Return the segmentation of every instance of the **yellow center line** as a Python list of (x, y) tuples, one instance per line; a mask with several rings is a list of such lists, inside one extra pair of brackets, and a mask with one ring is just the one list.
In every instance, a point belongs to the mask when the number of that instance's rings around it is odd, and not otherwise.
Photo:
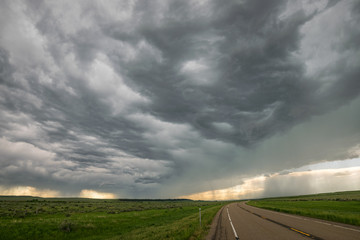
[[(297, 229), (291, 227), (287, 225), (276, 221), (261, 215), (253, 212), (238, 205), (240, 208), (248, 212), (266, 220), (274, 223), (293, 231), (303, 235), (312, 239), (323, 240), (322, 238), (309, 234)], [(336, 226), (335, 224), (334, 226)]]
[(310, 234), (308, 234), (299, 230), (295, 229), (296, 228), (291, 228), (291, 230), (295, 231), (302, 234), (310, 237)]

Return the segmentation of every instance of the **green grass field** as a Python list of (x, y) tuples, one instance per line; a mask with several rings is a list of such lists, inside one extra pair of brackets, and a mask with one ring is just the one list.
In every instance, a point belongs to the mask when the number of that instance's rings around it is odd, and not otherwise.
[(290, 197), (272, 198), (249, 201), (248, 204), (257, 207), (288, 213), (311, 217), (343, 223), (351, 224), (360, 226), (360, 191), (347, 192), (327, 193), (321, 194)]
[[(53, 199), (22, 197), (0, 197), (0, 239), (98, 239), (203, 239), (207, 233), (212, 220), (216, 213), (225, 203), (221, 202), (209, 202), (184, 200), (178, 201), (132, 201), (110, 200), (76, 199)], [(199, 226), (199, 208), (202, 208), (202, 227)]]

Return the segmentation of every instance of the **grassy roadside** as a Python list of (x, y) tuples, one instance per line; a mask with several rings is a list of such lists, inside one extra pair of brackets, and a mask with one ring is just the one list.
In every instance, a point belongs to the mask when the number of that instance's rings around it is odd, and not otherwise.
[[(10, 201), (6, 200), (0, 200), (0, 239), (109, 239), (113, 240), (118, 239), (202, 239), (206, 236), (213, 218), (217, 212), (225, 203), (215, 202), (177, 201), (176, 202), (168, 201), (159, 202), (153, 201), (134, 201), (130, 202), (112, 201), (91, 201), (87, 200), (81, 201), (68, 201), (64, 200), (58, 201), (47, 200), (39, 201), (25, 200)], [(202, 227), (199, 226), (199, 206), (202, 210)]]
[(218, 205), (203, 209), (202, 207), (202, 225), (200, 229), (199, 222), (199, 217), (198, 208), (196, 213), (190, 215), (173, 222), (169, 222), (168, 224), (164, 224), (157, 226), (152, 226), (145, 228), (138, 229), (125, 236), (110, 238), (113, 239), (152, 239), (156, 240), (159, 239), (189, 239), (193, 240), (198, 239), (204, 239), (208, 232), (209, 231), (212, 220), (222, 205)]
[(273, 198), (249, 201), (248, 204), (252, 206), (258, 207), (281, 212), (311, 217), (326, 220), (349, 224), (360, 226), (360, 191), (352, 191), (350, 192), (343, 192), (322, 194), (292, 197)]

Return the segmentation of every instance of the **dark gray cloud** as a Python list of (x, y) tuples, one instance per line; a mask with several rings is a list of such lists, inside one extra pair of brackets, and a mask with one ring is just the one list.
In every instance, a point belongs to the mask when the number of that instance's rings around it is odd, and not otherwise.
[[(229, 186), (245, 176), (283, 170), (326, 159), (346, 158), (349, 149), (355, 147), (359, 140), (359, 124), (350, 119), (358, 117), (360, 85), (359, 4), (355, 1), (316, 1), (312, 2), (272, 1), (208, 1), (123, 1), (104, 3), (87, 1), (81, 2), (3, 1), (0, 12), (0, 68), (0, 127), (3, 170), (0, 175), (1, 182), (7, 186), (26, 184), (36, 187), (51, 188), (73, 194), (85, 189), (114, 192), (122, 196), (159, 196), (170, 197)], [(314, 137), (302, 146), (297, 145), (309, 136)], [(29, 151), (37, 154), (28, 158), (24, 154)], [(319, 134), (313, 134), (313, 126), (318, 126)], [(339, 148), (328, 150), (337, 143)], [(332, 127), (342, 129), (333, 132)]]

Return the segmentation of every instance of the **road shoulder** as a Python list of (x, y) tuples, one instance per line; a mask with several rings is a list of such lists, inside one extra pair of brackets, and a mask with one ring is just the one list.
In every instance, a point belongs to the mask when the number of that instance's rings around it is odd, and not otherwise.
[(224, 206), (218, 211), (213, 220), (208, 234), (205, 239), (207, 240), (211, 240), (215, 239), (216, 234), (217, 230), (219, 227), (219, 222), (220, 216), (222, 212), (227, 205), (225, 206)]

